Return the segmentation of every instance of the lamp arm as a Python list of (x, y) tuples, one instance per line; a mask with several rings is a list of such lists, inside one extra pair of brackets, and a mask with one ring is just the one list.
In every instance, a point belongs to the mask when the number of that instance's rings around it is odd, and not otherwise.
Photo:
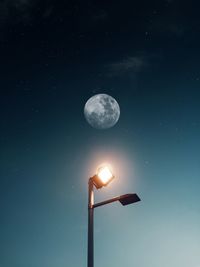
[(120, 196), (116, 197), (115, 197), (111, 199), (109, 199), (105, 201), (97, 203), (93, 205), (93, 208), (99, 207), (104, 205), (112, 203), (120, 200)]
[(92, 205), (92, 208), (94, 208), (108, 204), (113, 202), (118, 201), (124, 206), (135, 203), (141, 200), (138, 196), (139, 195), (135, 194), (131, 193), (132, 194), (127, 194), (116, 197), (113, 198), (99, 203), (95, 204)]

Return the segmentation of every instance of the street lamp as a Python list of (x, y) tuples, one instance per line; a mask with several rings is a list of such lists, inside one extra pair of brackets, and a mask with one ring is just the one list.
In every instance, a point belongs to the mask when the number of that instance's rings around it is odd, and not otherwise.
[(88, 186), (88, 267), (94, 267), (94, 227), (93, 223), (94, 219), (94, 208), (95, 208), (117, 201), (119, 201), (123, 206), (131, 204), (140, 201), (140, 198), (136, 195), (138, 194), (127, 194), (112, 198), (105, 201), (94, 204), (94, 185), (98, 191), (101, 187), (106, 186), (115, 178), (113, 174), (110, 166), (106, 164), (104, 164), (98, 168), (97, 172), (94, 176), (89, 179)]

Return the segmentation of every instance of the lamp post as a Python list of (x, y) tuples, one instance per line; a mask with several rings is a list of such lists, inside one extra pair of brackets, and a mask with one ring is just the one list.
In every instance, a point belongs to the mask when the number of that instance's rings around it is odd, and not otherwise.
[(114, 176), (111, 171), (109, 167), (110, 166), (105, 165), (103, 166), (102, 166), (98, 169), (97, 174), (90, 178), (89, 177), (88, 188), (88, 260), (88, 267), (94, 267), (94, 208), (95, 208), (114, 202), (119, 201), (123, 206), (131, 204), (140, 201), (140, 198), (136, 195), (138, 194), (127, 194), (112, 198), (95, 204), (94, 201), (94, 186), (95, 186), (97, 190), (103, 187), (103, 186), (107, 186), (114, 178)]

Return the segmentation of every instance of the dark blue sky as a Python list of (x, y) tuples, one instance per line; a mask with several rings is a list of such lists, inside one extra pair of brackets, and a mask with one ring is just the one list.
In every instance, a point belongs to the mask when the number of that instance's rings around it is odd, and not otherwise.
[[(0, 91), (1, 132), (0, 203), (1, 210), (0, 231), (0, 267), (75, 267), (86, 266), (87, 244), (87, 180), (94, 173), (98, 164), (108, 161), (113, 165), (116, 178), (108, 187), (96, 192), (96, 200), (103, 200), (112, 196), (136, 192), (143, 201), (134, 205), (123, 207), (116, 203), (95, 210), (95, 267), (137, 266), (142, 267), (200, 267), (200, 261), (200, 138), (200, 73), (199, 62), (200, 32), (199, 5), (197, 1), (160, 0), (156, 1), (70, 1), (63, 1), (5, 0), (0, 3)], [(88, 98), (98, 93), (106, 93), (112, 95), (119, 103), (121, 110), (121, 117), (116, 126), (108, 130), (101, 131), (91, 128), (84, 119), (83, 109)]]

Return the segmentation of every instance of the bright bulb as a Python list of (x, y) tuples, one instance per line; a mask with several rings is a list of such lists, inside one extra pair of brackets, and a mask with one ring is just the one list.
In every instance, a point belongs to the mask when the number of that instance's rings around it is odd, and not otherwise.
[(97, 174), (99, 178), (102, 182), (104, 185), (108, 183), (113, 177), (113, 175), (111, 171), (108, 166), (102, 166), (104, 167), (100, 167), (98, 170), (98, 173)]

